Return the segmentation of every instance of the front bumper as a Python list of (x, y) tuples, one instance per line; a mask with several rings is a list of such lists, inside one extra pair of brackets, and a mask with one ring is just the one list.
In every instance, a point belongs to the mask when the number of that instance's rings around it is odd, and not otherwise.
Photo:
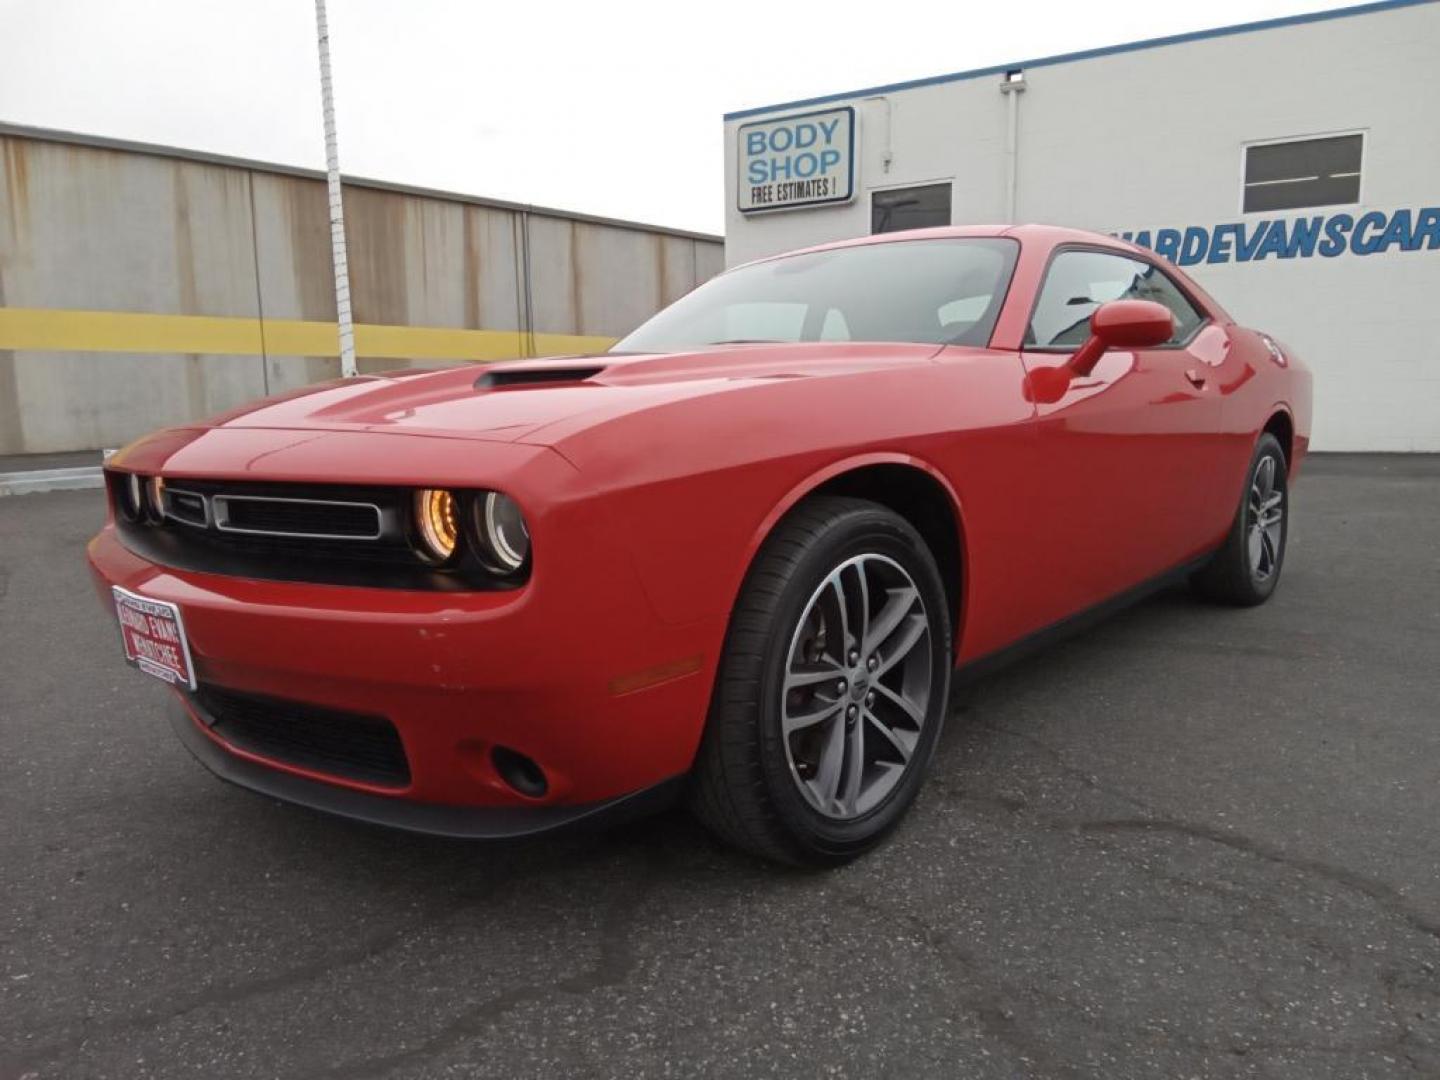
[(430, 804), (376, 795), (276, 769), (254, 759), (239, 755), (205, 733), (207, 725), (204, 716), (192, 702), (177, 692), (167, 707), (173, 729), (186, 749), (203, 765), (222, 780), (266, 796), (357, 821), (431, 835), (476, 840), (516, 839), (564, 828), (612, 826), (660, 810), (673, 803), (680, 793), (683, 777), (675, 777), (638, 792), (591, 804), (514, 807), (470, 807)]
[[(190, 750), (221, 777), (267, 794), (353, 817), (424, 831), (466, 836), (516, 836), (648, 802), (655, 789), (687, 773), (698, 745), (724, 625), (716, 619), (675, 626), (658, 620), (624, 559), (614, 558), (594, 535), (549, 552), (545, 570), (522, 589), (506, 592), (441, 593), (254, 580), (170, 569), (139, 558), (108, 524), (89, 545), (87, 556), (102, 602), (110, 609), (112, 585), (180, 606), (197, 678), (212, 686), (388, 719), (398, 733), (410, 770), (405, 787), (383, 787), (240, 751), (196, 720), (190, 695), (176, 698), (186, 723), (176, 726)], [(526, 796), (505, 782), (491, 759), (496, 746), (526, 755), (541, 767), (548, 783), (543, 797)]]

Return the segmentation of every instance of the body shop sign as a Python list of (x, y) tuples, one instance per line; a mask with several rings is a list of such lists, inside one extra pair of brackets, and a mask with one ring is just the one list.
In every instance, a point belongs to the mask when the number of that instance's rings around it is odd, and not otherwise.
[(854, 108), (845, 107), (741, 125), (738, 131), (737, 146), (738, 170), (738, 208), (743, 212), (778, 210), (850, 201), (854, 187)]

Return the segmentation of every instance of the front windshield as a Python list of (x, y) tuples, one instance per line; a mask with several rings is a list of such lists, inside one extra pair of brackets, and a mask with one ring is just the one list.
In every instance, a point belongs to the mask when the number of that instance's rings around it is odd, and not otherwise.
[(666, 352), (727, 343), (834, 341), (986, 345), (999, 312), (1018, 251), (1018, 242), (1001, 238), (959, 238), (885, 242), (793, 255), (749, 265), (715, 277), (662, 311), (614, 346), (613, 352)]

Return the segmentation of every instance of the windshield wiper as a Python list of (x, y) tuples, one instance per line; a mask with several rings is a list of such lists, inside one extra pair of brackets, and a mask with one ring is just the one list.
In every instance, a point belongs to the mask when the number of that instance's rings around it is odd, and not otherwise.
[(715, 341), (707, 342), (704, 345), (726, 345), (749, 344), (778, 344), (785, 343), (778, 339), (727, 339)]

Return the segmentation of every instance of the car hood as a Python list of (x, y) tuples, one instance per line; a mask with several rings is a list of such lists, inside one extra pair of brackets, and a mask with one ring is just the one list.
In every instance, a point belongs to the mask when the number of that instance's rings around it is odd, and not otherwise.
[(926, 344), (803, 343), (738, 345), (667, 354), (607, 354), (522, 361), (430, 371), (407, 371), (335, 381), (259, 402), (213, 419), (207, 427), (227, 429), (275, 429), (348, 432), (367, 431), (503, 442), (524, 442), (548, 445), (576, 430), (629, 412), (689, 397), (723, 393), (770, 380), (834, 377), (928, 362), (940, 347)]

